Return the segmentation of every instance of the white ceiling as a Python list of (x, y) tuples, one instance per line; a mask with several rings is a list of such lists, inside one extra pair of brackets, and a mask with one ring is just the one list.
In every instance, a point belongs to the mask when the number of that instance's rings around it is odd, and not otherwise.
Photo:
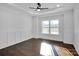
[[(45, 3), (41, 3), (42, 6), (40, 7), (46, 7), (50, 9), (38, 11), (33, 11), (35, 10), (28, 8), (31, 7), (35, 7), (36, 9), (37, 5), (36, 3), (10, 3), (10, 5), (18, 7), (21, 9), (22, 9), (27, 12), (31, 14), (38, 15), (49, 13), (55, 13), (56, 12), (68, 10), (73, 8), (75, 4), (73, 3)], [(61, 6), (59, 7), (57, 7), (58, 4)], [(56, 9), (53, 9), (54, 8)]]

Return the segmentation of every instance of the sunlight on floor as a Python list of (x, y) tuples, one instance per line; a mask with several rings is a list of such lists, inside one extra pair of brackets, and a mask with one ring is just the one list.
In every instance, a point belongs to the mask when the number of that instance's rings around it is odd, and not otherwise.
[(42, 44), (41, 42), (41, 45), (40, 54), (46, 56), (54, 56), (54, 53), (51, 45), (43, 42)]

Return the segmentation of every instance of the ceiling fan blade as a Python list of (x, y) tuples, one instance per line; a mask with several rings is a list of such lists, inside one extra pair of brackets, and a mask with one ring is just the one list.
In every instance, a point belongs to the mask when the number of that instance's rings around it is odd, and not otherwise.
[(47, 8), (40, 8), (41, 10), (45, 9), (49, 9)]
[(37, 9), (33, 10), (36, 11), (37, 11)]

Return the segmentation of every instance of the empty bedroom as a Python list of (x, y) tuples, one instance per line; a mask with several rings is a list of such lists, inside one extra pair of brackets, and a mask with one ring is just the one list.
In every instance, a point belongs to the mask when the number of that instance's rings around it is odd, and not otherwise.
[(79, 3), (0, 3), (0, 56), (78, 56), (79, 54)]

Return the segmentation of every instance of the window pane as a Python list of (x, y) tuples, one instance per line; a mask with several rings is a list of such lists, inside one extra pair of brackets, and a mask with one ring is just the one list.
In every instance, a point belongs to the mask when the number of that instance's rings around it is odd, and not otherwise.
[(50, 23), (50, 34), (59, 34), (59, 20), (51, 20)]
[(59, 34), (59, 29), (57, 28), (50, 28), (50, 33), (53, 34)]
[(49, 34), (49, 21), (42, 21), (42, 33), (47, 34)]
[(49, 21), (42, 21), (42, 27), (49, 27)]
[(47, 34), (49, 34), (49, 28), (42, 28), (42, 33)]
[(59, 21), (57, 20), (51, 20), (50, 23), (50, 27), (58, 28), (59, 26)]

